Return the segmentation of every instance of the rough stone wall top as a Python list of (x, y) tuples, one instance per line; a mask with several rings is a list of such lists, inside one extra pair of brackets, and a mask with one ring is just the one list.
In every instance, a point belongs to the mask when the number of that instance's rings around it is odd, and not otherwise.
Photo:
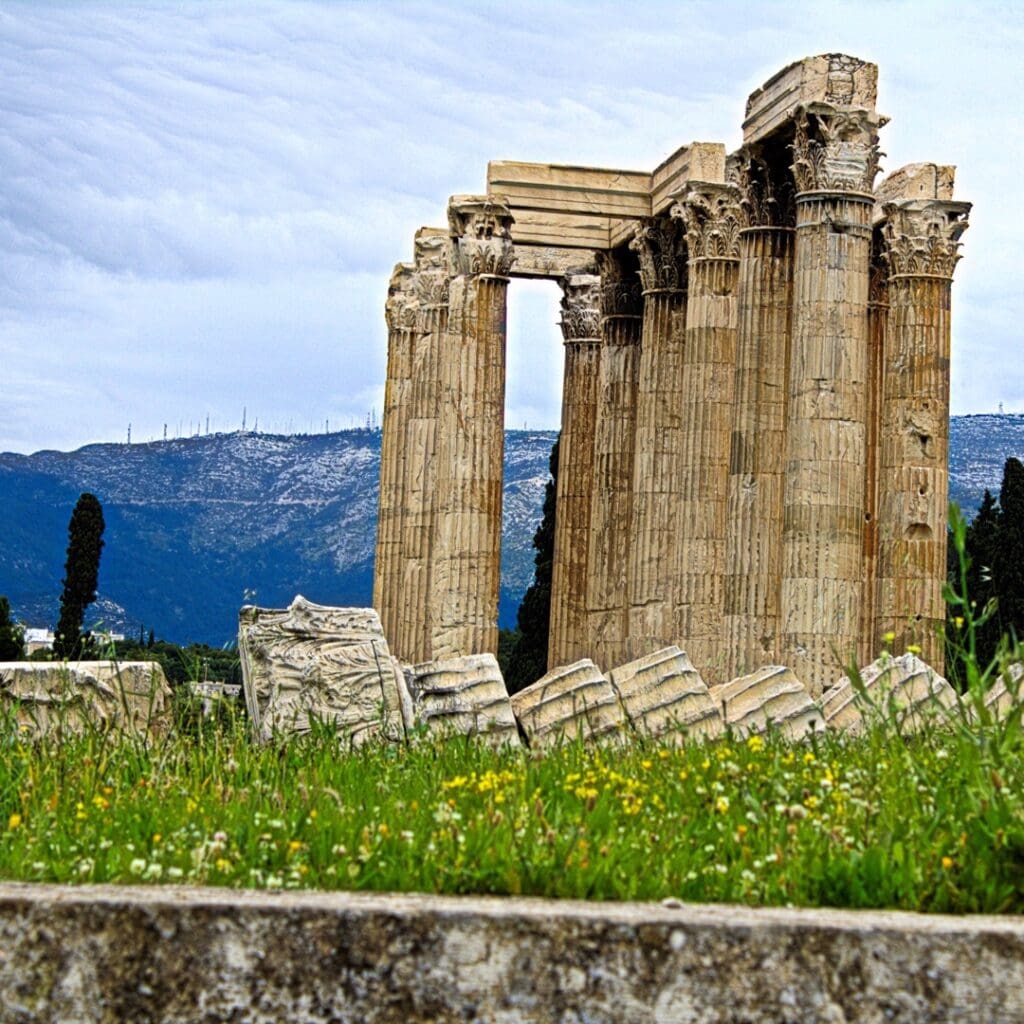
[(394, 669), (379, 618), (373, 609), (320, 606), (298, 595), (287, 609), (264, 609), (246, 605), (240, 612), (239, 648), (247, 704), (256, 734), (266, 741), (278, 730), (308, 732), (314, 717), (334, 721), (356, 744), (379, 734), (398, 740), (404, 735), (401, 703)]
[(813, 103), (822, 103), (838, 107), (854, 107), (873, 110), (877, 101), (877, 65), (848, 55), (832, 53), (805, 58), (795, 62), (776, 74), (748, 98), (743, 129), (744, 143), (755, 142), (770, 135), (792, 118), (798, 107)]

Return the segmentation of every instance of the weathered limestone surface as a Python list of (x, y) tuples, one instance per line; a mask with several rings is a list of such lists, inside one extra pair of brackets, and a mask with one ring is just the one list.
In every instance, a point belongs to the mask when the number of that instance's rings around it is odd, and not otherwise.
[(619, 700), (630, 724), (636, 732), (653, 737), (667, 735), (682, 743), (689, 737), (710, 739), (722, 734), (724, 724), (718, 703), (710, 697), (707, 686), (687, 655), (674, 645), (613, 669), (608, 676), (611, 686)]
[(872, 185), (878, 165), (877, 115), (870, 111), (821, 105), (802, 109), (796, 117), (793, 167), (797, 196), (792, 344), (790, 358), (787, 422), (787, 483), (784, 505), (781, 657), (817, 696), (833, 672), (837, 655), (842, 663), (859, 649), (867, 414), (868, 284), (871, 239)]
[(442, 355), (436, 467), (437, 515), (430, 579), (431, 659), (496, 651), (500, 570), (507, 284), (512, 261), (511, 217), (506, 200), (495, 196), (454, 196), (448, 209), (456, 272), (449, 290), (449, 317)]
[(507, 691), (496, 659), (493, 654), (471, 655), (409, 666), (404, 670), (406, 686), (411, 698), (414, 724), (427, 726), (431, 734), (475, 736), (483, 736), (496, 744), (519, 745), (518, 731)]
[(387, 634), (396, 637), (401, 619), (402, 575), (405, 507), (403, 497), (404, 464), (408, 451), (405, 442), (411, 408), (414, 336), (418, 305), (414, 287), (414, 265), (398, 263), (392, 275), (386, 307), (388, 334), (387, 372), (382, 423), (381, 468), (376, 545), (373, 604), (378, 611)]
[(13, 721), (24, 735), (34, 738), (59, 732), (78, 732), (94, 728), (146, 735), (164, 735), (171, 724), (171, 692), (161, 666), (155, 662), (78, 661), (66, 663), (0, 662), (0, 712), (13, 715)]
[(679, 468), (683, 431), (682, 419), (686, 308), (685, 229), (678, 218), (664, 217), (638, 223), (631, 247), (639, 257), (644, 301), (640, 361), (638, 377), (631, 521), (632, 553), (628, 589), (630, 609), (628, 645), (630, 657), (669, 645), (675, 634), (673, 616), (673, 576), (675, 543), (678, 537), (676, 513), (683, 496)]
[(622, 709), (610, 684), (591, 660), (583, 659), (571, 665), (555, 668), (533, 684), (511, 696), (512, 710), (531, 747), (542, 748), (555, 744), (562, 740), (570, 741), (578, 737), (586, 741), (620, 738), (625, 722)]
[(1014, 706), (1021, 707), (1024, 700), (1024, 687), (1022, 683), (1024, 679), (1024, 664), (1014, 663), (1009, 666), (1004, 675), (1000, 676), (993, 686), (986, 692), (984, 704), (986, 708), (996, 720), (1002, 720), (1008, 717)]
[(791, 319), (795, 208), (792, 183), (756, 151), (743, 152), (738, 176), (747, 226), (740, 233), (735, 389), (729, 461), (723, 643), (726, 678), (732, 678), (779, 659), (780, 599), (786, 444), (787, 370)]
[(602, 347), (599, 366), (598, 407), (593, 456), (593, 490), (589, 535), (586, 637), (590, 645), (589, 654), (600, 664), (617, 664), (628, 658), (627, 645), (629, 626), (628, 586), (631, 542), (630, 536), (642, 304), (639, 279), (624, 250), (616, 255), (604, 254), (599, 260)]
[(924, 660), (943, 671), (945, 607), (942, 590), (946, 577), (946, 533), (948, 490), (950, 323), (950, 288), (970, 204), (933, 200), (908, 200), (884, 204), (883, 254), (888, 266), (888, 305), (880, 412), (879, 517), (875, 640), (892, 631), (895, 651), (913, 643), (920, 646)]
[(600, 378), (601, 342), (599, 292), (601, 279), (595, 275), (571, 275), (563, 281), (562, 318), (561, 326), (565, 344), (564, 374), (557, 496), (548, 655), (548, 665), (571, 663), (593, 649), (588, 637), (587, 600), (592, 503), (594, 492), (594, 458)]
[(8, 1020), (36, 1024), (164, 1021), (168, 1024), (301, 1021), (305, 1024), (400, 1024), (478, 1020), (502, 1024), (537, 1022), (757, 1024), (884, 1021), (906, 1024), (966, 1023), (1015, 1024), (1024, 1018), (1024, 920), (1018, 917), (921, 915), (889, 912), (777, 909), (688, 904), (675, 908), (644, 904), (359, 893), (273, 893), (176, 887), (73, 887), (0, 883), (0, 1003)]
[(824, 731), (825, 719), (822, 710), (790, 669), (782, 666), (765, 666), (752, 673), (711, 689), (711, 696), (721, 703), (726, 724), (734, 728), (742, 735), (764, 731), (771, 725), (776, 726), (783, 736), (792, 739), (802, 738), (812, 732)]
[(247, 705), (256, 736), (265, 742), (278, 732), (308, 732), (313, 717), (333, 722), (355, 746), (379, 735), (397, 741), (404, 737), (403, 710), (394, 667), (377, 613), (372, 609), (317, 606), (298, 595), (287, 609), (264, 609), (246, 605), (240, 612), (239, 647)]
[[(901, 730), (906, 733), (917, 732), (930, 718), (941, 717), (957, 704), (957, 695), (948, 682), (915, 655), (909, 653), (896, 657), (884, 655), (860, 671), (861, 681), (869, 698), (883, 715), (894, 713)], [(822, 707), (828, 727), (856, 733), (862, 730), (870, 710), (849, 678), (842, 678), (822, 696)]]
[(724, 681), (725, 657), (722, 642), (730, 438), (734, 419), (737, 313), (736, 289), (739, 255), (739, 233), (743, 223), (739, 191), (734, 184), (691, 182), (671, 211), (685, 223), (688, 260), (688, 287), (680, 417), (682, 424), (679, 459), (674, 468), (681, 499), (672, 514), (678, 537), (671, 553), (673, 582), (673, 632), (712, 682)]
[[(395, 656), (413, 663), (430, 659), (432, 648), (431, 562), (437, 518), (437, 464), (442, 362), (447, 327), (451, 244), (446, 229), (420, 228), (414, 240), (416, 316), (412, 337), (409, 407), (403, 441), (402, 479), (399, 500), (402, 510), (402, 534), (396, 622), (386, 628)], [(376, 568), (374, 578), (384, 570)]]

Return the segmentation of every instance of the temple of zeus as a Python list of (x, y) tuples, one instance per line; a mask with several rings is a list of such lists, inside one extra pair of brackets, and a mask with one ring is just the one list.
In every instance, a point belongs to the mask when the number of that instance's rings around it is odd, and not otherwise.
[(853, 57), (828, 53), (787, 66), (748, 98), (740, 150), (713, 143), (685, 144), (651, 172), (505, 162), (489, 164), (486, 194), (450, 198), (446, 228), (421, 228), (414, 238), (414, 259), (393, 271), (386, 308), (389, 338), (374, 599), (394, 654), (407, 663), (496, 650), (501, 530), (507, 287), (511, 278), (550, 278), (561, 284), (565, 355), (549, 667), (588, 657), (607, 668), (673, 643), (684, 649), (709, 683), (722, 682), (766, 664), (788, 665), (815, 696), (839, 677), (839, 664), (871, 662), (890, 631), (897, 651), (915, 642), (930, 665), (942, 671), (942, 584), (945, 577), (951, 283), (970, 204), (953, 200), (954, 167), (926, 163), (904, 166), (877, 183), (883, 116), (875, 111), (877, 67)]

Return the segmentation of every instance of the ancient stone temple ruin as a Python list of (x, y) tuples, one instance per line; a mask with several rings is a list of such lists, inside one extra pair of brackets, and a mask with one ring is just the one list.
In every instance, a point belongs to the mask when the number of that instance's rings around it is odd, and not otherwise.
[(386, 303), (389, 343), (374, 602), (397, 657), (412, 663), (497, 649), (507, 288), (512, 278), (549, 278), (561, 284), (565, 359), (549, 665), (587, 658), (611, 667), (675, 643), (713, 684), (770, 664), (789, 666), (816, 696), (837, 676), (838, 662), (868, 664), (891, 631), (897, 652), (913, 642), (940, 672), (945, 568), (951, 281), (970, 205), (953, 200), (954, 168), (925, 162), (901, 168), (877, 183), (883, 116), (875, 111), (877, 67), (853, 57), (831, 54), (803, 59), (778, 73), (748, 99), (741, 149), (728, 154), (720, 143), (685, 144), (651, 172), (503, 162), (489, 164), (486, 195), (451, 197), (447, 227), (417, 231), (412, 262), (396, 266)]

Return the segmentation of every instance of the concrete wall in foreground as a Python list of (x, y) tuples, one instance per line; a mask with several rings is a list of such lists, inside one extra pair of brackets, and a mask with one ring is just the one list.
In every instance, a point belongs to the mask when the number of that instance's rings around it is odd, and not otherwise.
[(246, 893), (213, 889), (94, 887), (0, 884), (0, 1020), (24, 1022), (334, 1022), (582, 1022), (764, 1022), (941, 1021), (1016, 1022), (1024, 1020), (1024, 918), (961, 918), (873, 912), (763, 910), (718, 906), (552, 902), (543, 900), (305, 893)]

